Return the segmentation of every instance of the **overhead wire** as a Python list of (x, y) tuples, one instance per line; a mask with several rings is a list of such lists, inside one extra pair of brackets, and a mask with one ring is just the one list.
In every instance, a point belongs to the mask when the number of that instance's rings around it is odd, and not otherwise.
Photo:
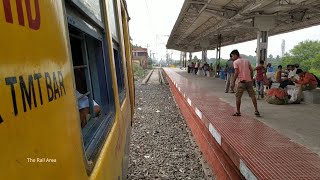
[[(154, 28), (153, 22), (153, 18), (150, 12), (150, 8), (148, 4), (147, 0), (143, 1), (145, 2), (147, 15), (148, 15), (148, 23), (153, 35), (157, 36), (156, 37), (156, 46), (159, 46), (157, 45), (161, 44), (165, 46), (166, 44), (159, 36), (159, 35), (155, 33)], [(157, 41), (160, 41), (160, 44), (159, 42)]]

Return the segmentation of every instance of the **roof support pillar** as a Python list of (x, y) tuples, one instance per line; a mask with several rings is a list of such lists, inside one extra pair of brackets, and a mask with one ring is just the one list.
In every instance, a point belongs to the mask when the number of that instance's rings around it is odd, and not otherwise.
[(184, 66), (186, 69), (187, 65), (187, 52), (184, 52)]
[(203, 63), (207, 62), (207, 49), (202, 49), (202, 59)]
[(268, 63), (267, 62), (267, 56), (268, 40), (268, 31), (258, 31), (257, 34), (257, 42), (256, 59), (256, 66), (258, 66), (260, 61), (264, 61), (264, 64)]
[(271, 16), (256, 16), (258, 17), (254, 17), (254, 27), (258, 29), (259, 30), (257, 33), (257, 45), (256, 54), (257, 52), (256, 59), (256, 66), (258, 66), (259, 62), (260, 61), (264, 61), (265, 65), (267, 62), (267, 57), (268, 39), (268, 32), (271, 28), (275, 27), (275, 18)]
[(185, 69), (187, 62), (186, 64), (187, 59), (186, 54), (188, 53), (184, 52), (181, 52), (180, 57), (181, 60), (180, 64), (181, 62), (181, 67), (184, 67)]
[(202, 58), (201, 62), (202, 61), (201, 63), (207, 62), (207, 50), (210, 44), (208, 40), (209, 39), (202, 39), (200, 42), (200, 47), (202, 47)]
[[(221, 53), (221, 44), (222, 38), (220, 33), (218, 36), (218, 41), (216, 51), (216, 57), (215, 72), (217, 73), (219, 69), (220, 65)], [(219, 75), (217, 74), (214, 76), (219, 77)]]
[(184, 61), (183, 57), (184, 58), (183, 56), (183, 52), (180, 51), (180, 66), (183, 67)]

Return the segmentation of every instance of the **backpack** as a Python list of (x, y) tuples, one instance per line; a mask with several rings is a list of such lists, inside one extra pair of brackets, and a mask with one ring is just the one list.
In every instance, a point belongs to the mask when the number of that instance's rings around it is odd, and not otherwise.
[(311, 73), (316, 79), (318, 83), (318, 85), (316, 86), (320, 87), (320, 81), (318, 77), (312, 73)]

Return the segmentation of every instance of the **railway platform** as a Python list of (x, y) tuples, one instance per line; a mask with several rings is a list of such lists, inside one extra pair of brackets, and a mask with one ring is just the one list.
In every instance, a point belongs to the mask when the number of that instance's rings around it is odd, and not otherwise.
[(231, 116), (235, 111), (235, 99), (234, 94), (228, 93), (224, 93), (224, 80), (190, 74), (180, 69), (163, 68), (177, 103), (187, 123), (192, 131), (193, 135), (205, 158), (218, 179), (302, 179), (320, 179), (320, 118), (319, 104), (272, 105), (267, 103), (263, 100), (258, 100), (258, 106), (262, 117), (258, 118), (254, 116), (254, 110), (250, 99), (245, 92), (242, 100), (241, 111), (243, 116), (237, 117)]

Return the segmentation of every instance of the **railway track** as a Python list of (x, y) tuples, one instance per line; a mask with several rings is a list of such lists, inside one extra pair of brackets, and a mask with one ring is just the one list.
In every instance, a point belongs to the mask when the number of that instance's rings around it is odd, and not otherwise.
[(167, 84), (167, 81), (165, 79), (161, 68), (155, 68), (151, 70), (142, 82), (142, 84), (146, 85), (147, 84)]

